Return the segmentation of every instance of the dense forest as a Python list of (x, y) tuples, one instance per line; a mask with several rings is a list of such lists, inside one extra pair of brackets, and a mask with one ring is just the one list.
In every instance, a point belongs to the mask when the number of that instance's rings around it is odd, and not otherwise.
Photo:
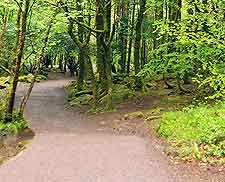
[[(183, 142), (184, 138), (192, 140), (196, 136), (201, 143), (190, 144), (194, 146), (204, 144), (208, 153), (204, 155), (224, 156), (224, 106), (223, 102), (225, 91), (225, 66), (224, 62), (225, 44), (225, 2), (220, 0), (88, 0), (0, 0), (0, 87), (2, 91), (0, 118), (3, 126), (19, 120), (18, 127), (24, 127), (25, 123), (23, 116), (24, 110), (33, 89), (35, 82), (46, 79), (49, 71), (68, 72), (75, 80), (72, 86), (71, 101), (76, 102), (87, 101), (95, 111), (100, 107), (106, 110), (113, 110), (114, 106), (113, 102), (119, 91), (123, 98), (127, 98), (138, 93), (148, 94), (153, 86), (152, 81), (159, 81), (168, 89), (174, 89), (178, 95), (191, 95), (194, 106), (179, 113), (166, 113), (159, 128), (159, 133), (165, 137), (172, 137)], [(29, 83), (29, 88), (20, 103), (18, 109), (15, 109), (15, 96), (19, 81)], [(186, 127), (195, 127), (200, 126), (199, 130), (191, 134), (187, 128), (187, 135), (181, 135)], [(180, 135), (173, 134), (175, 129), (180, 130)], [(213, 154), (212, 150), (221, 151)], [(204, 104), (198, 107), (199, 103)]]

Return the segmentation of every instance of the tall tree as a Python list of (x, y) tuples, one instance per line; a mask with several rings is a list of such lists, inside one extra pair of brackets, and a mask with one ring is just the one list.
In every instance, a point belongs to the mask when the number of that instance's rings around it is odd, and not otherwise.
[(128, 33), (129, 11), (128, 12), (129, 2), (127, 1), (122, 1), (121, 8), (121, 16), (119, 32), (120, 36), (120, 55), (120, 71), (121, 73), (125, 73), (126, 72), (127, 56), (127, 49), (128, 37)]
[(13, 118), (13, 112), (15, 100), (15, 96), (17, 88), (19, 76), (21, 65), (22, 60), (24, 53), (25, 42), (26, 38), (27, 26), (27, 19), (29, 11), (30, 5), (30, 0), (25, 0), (22, 7), (20, 5), (18, 9), (23, 8), (20, 15), (18, 12), (18, 17), (17, 19), (19, 20), (22, 13), (21, 26), (21, 34), (16, 35), (19, 36), (18, 39), (18, 48), (15, 49), (16, 53), (15, 71), (14, 69), (13, 74), (12, 88), (10, 92), (9, 98), (8, 100), (6, 113), (5, 122), (12, 122)]
[(42, 64), (44, 63), (44, 57), (45, 53), (48, 43), (51, 30), (53, 25), (53, 21), (54, 21), (56, 16), (58, 13), (57, 9), (56, 11), (50, 20), (48, 24), (47, 31), (46, 29), (46, 34), (43, 40), (43, 42), (44, 42), (39, 54), (38, 56), (37, 54), (36, 65), (36, 69), (34, 73), (33, 77), (27, 92), (24, 96), (21, 102), (19, 110), (19, 115), (22, 116), (23, 116), (25, 107), (29, 99), (31, 94), (36, 81), (38, 75), (40, 71), (41, 65)]
[(136, 0), (133, 0), (133, 4), (131, 13), (130, 17), (131, 21), (130, 26), (130, 33), (129, 38), (128, 51), (128, 55), (127, 68), (127, 72), (129, 75), (130, 71), (131, 61), (131, 56), (133, 44), (134, 26), (135, 28), (135, 18), (136, 4)]
[[(139, 5), (140, 7), (137, 19), (136, 28), (136, 33), (134, 49), (134, 61), (135, 75), (138, 75), (139, 72), (141, 67), (140, 66), (140, 52), (142, 33), (142, 27), (145, 13), (146, 9), (146, 0), (140, 0)], [(142, 80), (138, 77), (136, 77), (136, 84), (135, 84), (137, 88), (138, 88), (142, 87)]]
[(109, 110), (112, 109), (112, 57), (112, 48), (111, 46), (115, 32), (115, 25), (116, 21), (114, 22), (112, 27), (112, 1), (110, 0), (96, 0), (96, 26), (98, 30), (100, 30), (97, 34), (97, 61), (98, 71), (100, 76), (100, 80), (104, 83), (103, 86), (104, 89), (107, 94), (107, 107)]

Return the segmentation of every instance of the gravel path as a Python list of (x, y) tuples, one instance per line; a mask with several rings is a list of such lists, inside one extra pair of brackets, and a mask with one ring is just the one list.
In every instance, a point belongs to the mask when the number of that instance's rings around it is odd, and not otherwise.
[[(180, 176), (176, 174), (176, 171), (172, 170), (165, 157), (155, 149), (154, 145), (143, 138), (132, 136), (120, 136), (99, 130), (99, 125), (95, 122), (78, 113), (65, 109), (65, 93), (63, 88), (68, 82), (68, 80), (49, 80), (36, 85), (26, 111), (26, 116), (30, 123), (36, 134), (32, 145), (26, 150), (18, 156), (7, 163), (0, 167), (0, 182), (164, 182), (201, 181), (197, 176), (192, 179), (188, 176)], [(24, 89), (20, 89), (17, 94), (20, 96)]]

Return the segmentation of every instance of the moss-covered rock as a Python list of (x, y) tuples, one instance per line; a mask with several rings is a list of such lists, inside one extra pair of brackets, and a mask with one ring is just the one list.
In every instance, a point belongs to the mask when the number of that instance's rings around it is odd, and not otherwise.
[(138, 112), (129, 113), (124, 115), (124, 119), (127, 120), (131, 120), (137, 118), (144, 118), (144, 113), (140, 111), (136, 111)]
[[(34, 76), (31, 74), (27, 74), (29, 75), (20, 76), (19, 78), (19, 82), (27, 83), (31, 83), (33, 79)], [(39, 82), (43, 80), (47, 80), (47, 76), (42, 75), (38, 75), (36, 78), (36, 81)]]
[(69, 102), (71, 104), (69, 105), (75, 106), (76, 105), (80, 106), (85, 105), (89, 105), (93, 102), (90, 102), (93, 100), (93, 96), (91, 95), (82, 95), (82, 96), (75, 98)]

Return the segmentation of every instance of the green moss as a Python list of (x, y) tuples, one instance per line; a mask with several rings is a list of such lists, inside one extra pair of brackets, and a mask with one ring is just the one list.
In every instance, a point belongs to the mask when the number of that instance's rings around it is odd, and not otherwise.
[(91, 102), (93, 98), (93, 96), (89, 95), (83, 95), (79, 97), (73, 97), (75, 98), (71, 100), (70, 103), (71, 106), (77, 105), (79, 106), (88, 105), (89, 105), (93, 102)]
[(43, 80), (47, 80), (49, 78), (47, 76), (43, 75), (38, 75), (36, 79), (37, 82), (38, 80), (38, 82)]
[[(113, 86), (112, 99), (113, 103), (119, 103), (123, 101), (128, 100), (134, 97), (135, 97), (135, 92), (124, 85), (118, 84), (114, 84)], [(103, 105), (107, 103), (107, 97), (103, 97), (105, 98), (102, 98), (100, 102), (101, 102), (102, 106)]]
[[(66, 87), (68, 98), (67, 98), (71, 106), (72, 105), (76, 105), (80, 106), (85, 105), (93, 106), (93, 96), (88, 94), (83, 94), (79, 96), (76, 94), (80, 92), (76, 89), (76, 83), (72, 83), (72, 84)], [(135, 95), (135, 93), (130, 89), (126, 86), (118, 84), (114, 84), (113, 86), (112, 99), (114, 104), (117, 103), (133, 98)], [(102, 98), (98, 100), (98, 104), (96, 108), (94, 108), (94, 110), (95, 112), (100, 111), (105, 111), (104, 105), (105, 106), (107, 102), (107, 95), (106, 95), (102, 97)], [(90, 91), (92, 89), (87, 86), (89, 85), (85, 85), (84, 88), (84, 90)], [(101, 89), (98, 89), (98, 96), (101, 95), (101, 94), (99, 90)]]
[[(27, 74), (29, 75), (20, 76), (19, 78), (19, 82), (27, 83), (31, 83), (33, 79), (33, 75), (31, 74)], [(47, 80), (47, 77), (43, 75), (38, 75), (36, 79), (37, 82), (39, 82), (43, 80)]]
[(67, 95), (67, 100), (69, 101), (73, 100), (74, 96), (75, 98), (76, 91), (75, 86), (76, 85), (72, 84), (66, 87)]
[(140, 111), (135, 112), (129, 113), (124, 116), (124, 119), (128, 120), (138, 118), (144, 118), (144, 113)]

